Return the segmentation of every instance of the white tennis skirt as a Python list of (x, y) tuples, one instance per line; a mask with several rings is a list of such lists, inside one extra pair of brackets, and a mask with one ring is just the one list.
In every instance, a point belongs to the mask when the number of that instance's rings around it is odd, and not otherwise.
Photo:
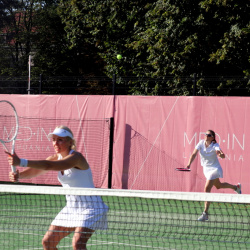
[(223, 171), (221, 167), (219, 166), (217, 167), (203, 167), (203, 171), (205, 176), (207, 180), (213, 180), (219, 178), (223, 178)]
[(107, 205), (102, 201), (101, 197), (97, 196), (74, 196), (70, 195), (66, 196), (67, 202), (66, 206), (62, 209), (52, 222), (51, 225), (66, 227), (83, 227), (88, 228), (94, 230), (105, 230), (108, 228), (107, 215), (109, 209)]

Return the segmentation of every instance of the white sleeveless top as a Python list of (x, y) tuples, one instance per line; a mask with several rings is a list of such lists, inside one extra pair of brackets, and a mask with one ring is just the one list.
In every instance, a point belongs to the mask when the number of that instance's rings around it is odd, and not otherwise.
[[(60, 183), (61, 183), (63, 187), (76, 187), (89, 188), (93, 188), (95, 187), (93, 181), (92, 172), (90, 168), (90, 166), (87, 170), (83, 170), (75, 168), (64, 170), (63, 175), (61, 171), (58, 172), (58, 179)], [(62, 157), (63, 156), (59, 155), (58, 160), (62, 159)], [(75, 150), (71, 150), (69, 154), (72, 154), (74, 151)]]

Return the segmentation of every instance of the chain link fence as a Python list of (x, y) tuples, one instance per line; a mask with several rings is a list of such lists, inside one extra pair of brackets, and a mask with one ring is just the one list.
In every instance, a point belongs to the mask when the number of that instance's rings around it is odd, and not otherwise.
[(195, 73), (193, 76), (181, 77), (160, 77), (156, 78), (142, 77), (124, 77), (115, 75), (111, 78), (104, 76), (89, 77), (79, 76), (33, 76), (29, 81), (28, 77), (12, 77), (0, 76), (0, 94), (42, 94), (79, 95), (159, 95), (163, 96), (172, 95), (184, 95), (188, 96), (192, 95), (207, 96), (250, 96), (250, 78), (239, 76), (232, 76), (228, 77), (220, 76), (197, 76)]

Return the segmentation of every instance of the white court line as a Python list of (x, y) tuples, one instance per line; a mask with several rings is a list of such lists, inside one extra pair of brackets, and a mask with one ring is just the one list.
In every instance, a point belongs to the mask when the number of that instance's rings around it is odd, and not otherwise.
[[(149, 248), (149, 246), (139, 245), (132, 244), (126, 243), (116, 242), (102, 241), (98, 241), (96, 242), (100, 242), (101, 245), (109, 245), (113, 244), (126, 246), (133, 247), (148, 248)], [(154, 246), (150, 247), (150, 249), (167, 249), (164, 247), (152, 247)], [(100, 244), (96, 245), (98, 244), (87, 244), (87, 246), (97, 246)]]
[(137, 179), (137, 178), (142, 170), (150, 154), (153, 149), (155, 144), (159, 137), (164, 127), (172, 112), (179, 98), (179, 96), (178, 96), (175, 101), (175, 102), (172, 107), (170, 111), (161, 128), (158, 134), (147, 155), (138, 172), (130, 188), (131, 190), (133, 186)]

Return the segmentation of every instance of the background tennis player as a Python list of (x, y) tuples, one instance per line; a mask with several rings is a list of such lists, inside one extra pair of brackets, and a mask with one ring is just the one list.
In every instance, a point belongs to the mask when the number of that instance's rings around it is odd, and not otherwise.
[[(218, 157), (225, 158), (225, 155), (216, 141), (215, 134), (214, 130), (207, 130), (204, 140), (202, 140), (196, 145), (194, 150), (189, 160), (187, 167), (189, 169), (196, 156), (199, 150), (201, 162), (201, 164), (203, 167), (203, 172), (206, 178), (206, 182), (204, 190), (206, 192), (210, 192), (213, 186), (214, 186), (218, 189), (224, 188), (228, 188), (232, 189), (239, 194), (241, 194), (241, 184), (233, 185), (225, 182), (221, 183), (219, 178), (223, 178), (223, 171), (219, 162)], [(210, 203), (206, 201), (204, 211), (198, 219), (200, 221), (204, 221), (208, 220), (208, 211)]]

